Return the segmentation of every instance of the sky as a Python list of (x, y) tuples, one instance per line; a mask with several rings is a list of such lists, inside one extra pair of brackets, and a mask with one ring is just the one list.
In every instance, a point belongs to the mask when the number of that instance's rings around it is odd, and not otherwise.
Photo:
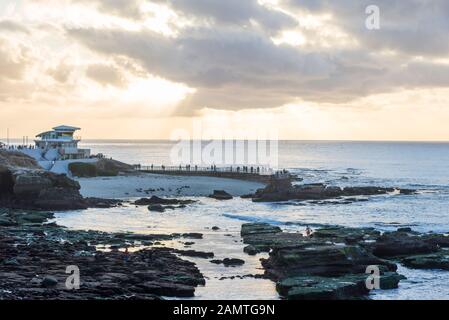
[[(0, 0), (0, 137), (6, 137), (7, 127), (11, 137), (33, 136), (54, 126), (63, 124), (81, 127), (80, 135), (86, 139), (169, 139), (181, 134), (204, 138), (256, 138), (268, 134), (270, 138), (308, 140), (384, 140), (449, 141), (449, 1), (443, 0), (90, 0)], [(378, 28), (368, 28), (366, 23), (374, 18), (379, 22)], [(379, 16), (366, 11), (371, 4), (379, 9)]]

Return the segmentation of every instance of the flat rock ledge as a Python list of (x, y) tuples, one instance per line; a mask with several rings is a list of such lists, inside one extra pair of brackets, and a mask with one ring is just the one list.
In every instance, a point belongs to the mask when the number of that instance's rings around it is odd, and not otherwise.
[(247, 254), (254, 255), (261, 252), (269, 252), (268, 259), (261, 259), (266, 276), (277, 283), (277, 289), (281, 296), (287, 299), (355, 299), (368, 298), (369, 292), (365, 283), (369, 275), (366, 271), (368, 266), (378, 266), (380, 273), (380, 289), (390, 289), (397, 288), (399, 283), (404, 277), (398, 274), (396, 261), (412, 268), (449, 270), (449, 244), (447, 234), (422, 234), (415, 232), (408, 228), (401, 228), (396, 231), (382, 233), (372, 228), (347, 228), (338, 226), (318, 229), (310, 237), (306, 237), (299, 233), (284, 232), (277, 226), (261, 223), (249, 223), (242, 226), (241, 235), (246, 246), (244, 250)]
[(214, 190), (213, 193), (208, 196), (210, 198), (211, 198), (222, 201), (226, 200), (230, 200), (233, 199), (233, 196), (227, 192), (223, 190)]
[[(33, 212), (5, 209), (0, 209), (0, 300), (40, 300), (131, 299), (161, 299), (165, 297), (192, 297), (197, 286), (205, 284), (205, 279), (194, 263), (179, 258), (175, 249), (148, 247), (161, 241), (177, 238), (189, 238), (198, 236), (193, 234), (153, 235), (145, 235), (122, 233), (113, 234), (91, 231), (70, 231), (47, 221), (53, 217), (53, 213), (43, 212)], [(65, 286), (68, 275), (65, 270), (69, 266), (77, 266), (80, 271), (80, 290), (70, 290)], [(197, 252), (181, 252), (187, 255), (199, 255)], [(125, 252), (124, 247), (136, 248)], [(142, 250), (138, 250), (143, 246), (147, 246)]]
[(379, 195), (383, 195), (397, 191), (399, 194), (408, 195), (413, 194), (417, 191), (408, 189), (389, 188), (373, 186), (353, 187), (347, 187), (343, 188), (334, 186), (328, 186), (324, 184), (313, 184), (293, 185), (291, 179), (273, 178), (269, 184), (264, 188), (257, 190), (255, 194), (249, 195), (245, 195), (244, 198), (251, 198), (253, 202), (280, 202), (293, 200), (302, 201), (307, 201), (312, 200), (316, 201), (321, 200), (335, 199), (345, 197), (370, 196)]
[[(369, 294), (366, 284), (367, 275), (363, 274), (352, 274), (339, 277), (301, 276), (283, 279), (276, 284), (277, 291), (283, 296), (285, 296), (292, 300), (348, 300), (364, 296)], [(379, 279), (381, 289), (385, 290), (397, 288), (400, 280), (406, 278), (394, 272), (386, 272)]]
[(196, 200), (186, 199), (166, 198), (162, 198), (155, 196), (150, 197), (152, 198), (142, 198), (135, 201), (134, 204), (137, 206), (147, 206), (148, 210), (158, 212), (164, 212), (167, 210), (173, 210), (177, 209), (184, 208), (188, 205), (198, 202)]

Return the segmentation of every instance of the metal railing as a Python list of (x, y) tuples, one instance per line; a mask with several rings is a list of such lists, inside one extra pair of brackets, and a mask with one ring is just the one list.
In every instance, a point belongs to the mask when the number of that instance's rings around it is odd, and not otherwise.
[(38, 141), (58, 141), (65, 142), (79, 140), (81, 141), (82, 140), (82, 136), (60, 136), (56, 137), (37, 137), (33, 140)]
[(194, 166), (190, 165), (184, 166), (146, 165), (135, 165), (134, 168), (139, 171), (158, 172), (165, 172), (169, 173), (173, 172), (192, 173), (224, 173), (241, 174), (264, 175), (273, 175), (281, 173), (281, 171), (274, 171), (272, 168), (252, 166), (230, 166), (226, 167), (206, 166), (208, 167), (200, 166)]

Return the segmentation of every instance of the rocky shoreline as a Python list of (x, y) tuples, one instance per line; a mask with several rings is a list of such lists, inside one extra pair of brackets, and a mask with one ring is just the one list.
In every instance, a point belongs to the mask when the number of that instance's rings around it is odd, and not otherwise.
[[(213, 252), (199, 252), (192, 250), (182, 250), (163, 247), (161, 242), (177, 239), (201, 239), (203, 234), (197, 233), (157, 235), (118, 233), (107, 233), (95, 231), (72, 231), (47, 221), (55, 217), (51, 211), (61, 211), (94, 208), (109, 208), (123, 205), (121, 200), (81, 197), (79, 183), (63, 175), (55, 174), (41, 169), (35, 160), (19, 152), (6, 152), (0, 150), (0, 299), (24, 300), (56, 299), (60, 300), (109, 299), (160, 299), (164, 297), (192, 297), (197, 286), (205, 284), (205, 279), (195, 264), (179, 257), (214, 258)], [(151, 212), (156, 205), (163, 210), (181, 208), (196, 201), (154, 197), (137, 200), (134, 205), (147, 205)], [(68, 266), (75, 266), (80, 272), (80, 289), (70, 291), (65, 284), (70, 274), (65, 273)]]
[[(47, 221), (54, 217), (52, 211), (94, 208), (109, 208), (123, 205), (121, 200), (81, 197), (79, 183), (67, 177), (42, 170), (33, 159), (20, 153), (0, 151), (0, 299), (160, 299), (164, 297), (193, 297), (196, 287), (205, 284), (205, 278), (195, 264), (180, 257), (193, 257), (207, 259), (213, 264), (236, 268), (245, 264), (245, 260), (234, 258), (214, 259), (214, 253), (161, 247), (159, 242), (177, 239), (202, 239), (203, 235), (199, 233), (152, 235), (90, 231), (72, 231)], [(449, 238), (446, 234), (418, 233), (408, 228), (400, 228), (396, 231), (382, 233), (372, 228), (327, 227), (318, 229), (310, 236), (284, 231), (279, 227), (262, 223), (242, 224), (241, 236), (245, 245), (243, 251), (250, 256), (268, 252), (268, 258), (261, 259), (265, 278), (276, 282), (276, 290), (284, 299), (367, 299), (370, 292), (366, 284), (368, 267), (376, 266), (379, 271), (379, 284), (381, 290), (396, 289), (404, 276), (397, 273), (398, 262), (408, 268), (449, 270)], [(416, 190), (378, 187), (330, 187), (323, 184), (293, 185), (291, 179), (273, 179), (266, 187), (244, 197), (256, 202), (321, 201), (351, 197), (383, 195), (392, 193), (405, 195), (414, 194)], [(133, 201), (134, 206), (147, 206), (149, 211), (161, 212), (180, 209), (197, 202), (193, 200), (153, 197)], [(80, 290), (67, 290), (67, 266), (76, 266), (81, 272)], [(218, 200), (231, 200), (233, 196), (222, 190), (215, 190), (209, 197)], [(214, 231), (221, 229), (213, 226)]]
[(300, 300), (321, 299), (331, 300), (336, 299), (360, 299), (367, 298), (370, 291), (365, 284), (370, 274), (366, 273), (367, 267), (374, 266), (378, 267), (380, 288), (384, 290), (397, 288), (399, 284), (405, 277), (397, 273), (397, 263), (401, 263), (410, 268), (425, 269), (442, 269), (449, 270), (449, 237), (444, 234), (421, 234), (413, 231), (409, 228), (401, 228), (396, 231), (382, 233), (372, 228), (355, 228), (335, 227), (318, 229), (309, 237), (296, 233), (283, 232), (279, 227), (267, 224), (251, 223), (242, 225), (241, 235), (246, 246), (244, 252), (253, 255), (262, 252), (269, 252), (269, 259), (260, 259), (265, 270), (265, 276), (276, 282), (277, 292), (286, 299)]
[(249, 194), (242, 197), (245, 198), (252, 199), (253, 202), (279, 202), (295, 200), (296, 201), (300, 201), (338, 199), (345, 197), (368, 196), (383, 195), (397, 191), (399, 194), (408, 195), (415, 193), (417, 190), (393, 188), (389, 188), (373, 186), (347, 187), (328, 186), (324, 184), (311, 184), (293, 185), (292, 179), (288, 178), (282, 179), (272, 179), (268, 185), (264, 188), (258, 190), (253, 194)]
[(71, 210), (86, 209), (90, 207), (99, 207), (104, 208), (111, 207), (121, 204), (118, 200), (91, 198), (85, 198), (80, 195), (80, 184), (63, 174), (56, 174), (42, 169), (34, 159), (22, 153), (2, 150), (0, 150), (0, 208), (5, 208), (31, 210)]
[[(93, 231), (71, 231), (47, 221), (53, 217), (53, 213), (0, 209), (0, 299), (15, 300), (61, 299), (66, 300), (75, 299), (79, 300), (92, 299), (159, 299), (163, 296), (172, 297), (193, 297), (196, 286), (205, 284), (205, 279), (194, 263), (181, 259), (178, 255), (194, 256), (195, 252), (153, 247), (133, 252), (126, 252), (124, 248), (147, 247), (156, 244), (160, 241), (184, 238), (188, 239), (199, 238), (198, 234), (144, 235), (120, 233), (112, 234)], [(66, 266), (76, 266), (80, 271), (80, 290), (67, 290), (65, 283), (70, 274), (66, 274)]]

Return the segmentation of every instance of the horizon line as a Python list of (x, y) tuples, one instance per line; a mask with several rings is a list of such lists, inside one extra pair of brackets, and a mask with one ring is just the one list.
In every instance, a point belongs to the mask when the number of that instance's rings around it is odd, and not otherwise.
[[(361, 140), (353, 139), (276, 139), (278, 140), (270, 139), (260, 139), (266, 141), (291, 142), (370, 142), (374, 142), (409, 143), (449, 143), (449, 140), (384, 140), (373, 140), (359, 139)], [(89, 138), (87, 139), (83, 139), (79, 142), (81, 143), (84, 141), (133, 141), (152, 142), (150, 141), (176, 142), (183, 141), (181, 140), (174, 140), (166, 138), (150, 138), (146, 139), (138, 138)], [(225, 141), (242, 141), (240, 140), (249, 141), (256, 141), (259, 139), (243, 139), (239, 138), (227, 139), (208, 139), (204, 138), (202, 139), (187, 139), (193, 141), (216, 141), (220, 140)], [(10, 136), (9, 140), (20, 141), (24, 138), (11, 138)], [(7, 138), (0, 138), (0, 142), (6, 143)], [(29, 138), (29, 142), (34, 142), (34, 136), (33, 138)]]

